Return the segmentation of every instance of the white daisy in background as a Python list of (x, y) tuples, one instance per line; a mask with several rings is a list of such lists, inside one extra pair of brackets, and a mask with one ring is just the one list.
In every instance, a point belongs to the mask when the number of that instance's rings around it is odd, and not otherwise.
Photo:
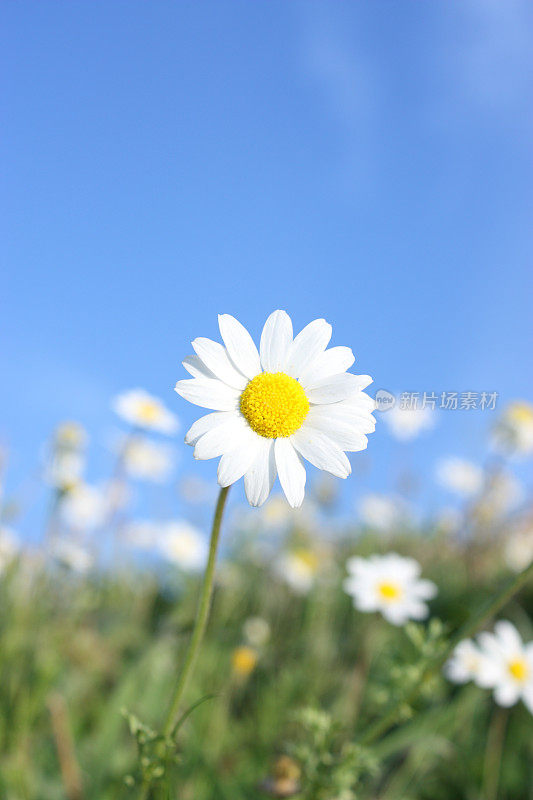
[(73, 421), (63, 421), (56, 429), (54, 435), (54, 446), (62, 449), (79, 450), (87, 446), (88, 435), (85, 429), (80, 423)]
[(306, 548), (299, 548), (280, 555), (274, 563), (274, 572), (276, 576), (282, 580), (297, 594), (303, 595), (308, 593), (314, 585), (320, 565), (320, 559), (316, 553)]
[(171, 475), (175, 465), (175, 451), (161, 443), (151, 441), (147, 437), (135, 436), (125, 442), (122, 449), (122, 457), (125, 470), (131, 478), (159, 483), (164, 483)]
[(479, 493), (483, 487), (484, 477), (484, 472), (479, 466), (467, 460), (455, 457), (451, 457), (440, 460), (437, 464), (436, 471), (437, 480), (444, 489), (464, 497), (471, 497)]
[(83, 473), (85, 469), (85, 458), (83, 454), (74, 450), (67, 450), (61, 449), (53, 453), (47, 466), (44, 477), (47, 483), (60, 491), (67, 491), (72, 488), (81, 481)]
[(526, 568), (533, 560), (533, 522), (530, 520), (522, 520), (515, 529), (510, 531), (506, 537), (504, 543), (504, 557), (508, 567), (515, 572), (519, 572)]
[(345, 452), (364, 450), (367, 445), (367, 434), (374, 430), (374, 401), (362, 391), (372, 380), (367, 376), (357, 376), (346, 372), (355, 360), (349, 347), (327, 348), (332, 332), (331, 326), (322, 318), (311, 322), (294, 339), (291, 319), (285, 312), (277, 310), (270, 315), (263, 328), (259, 353), (248, 331), (230, 315), (219, 315), (219, 328), (225, 346), (205, 338), (195, 339), (192, 344), (196, 354), (185, 359), (183, 364), (193, 378), (176, 382), (176, 391), (188, 401), (214, 411), (195, 422), (186, 435), (185, 442), (193, 446), (196, 459), (221, 458), (218, 468), (219, 486), (227, 487), (244, 476), (246, 495), (251, 506), (261, 506), (270, 493), (277, 474), (290, 506), (299, 507), (303, 501), (306, 475), (302, 459), (338, 477), (346, 478), (352, 470)]
[(0, 525), (0, 575), (6, 569), (19, 553), (20, 547), (19, 541), (13, 531), (6, 526)]
[(373, 612), (378, 611), (390, 622), (395, 625), (403, 625), (410, 619), (421, 620), (428, 616), (428, 608), (425, 602), (437, 595), (437, 587), (433, 582), (420, 578), (420, 565), (414, 559), (401, 557), (395, 553), (390, 553), (383, 556), (374, 555), (366, 559), (355, 557), (348, 560), (347, 565), (349, 576), (344, 582), (344, 589), (353, 599), (355, 608), (364, 612)]
[(451, 682), (462, 684), (472, 681), (483, 688), (487, 688), (494, 684), (496, 673), (492, 662), (474, 641), (468, 639), (460, 642), (455, 648), (451, 657), (444, 666), (444, 673)]
[(155, 522), (147, 520), (134, 520), (125, 526), (123, 533), (123, 537), (126, 542), (133, 547), (143, 549), (149, 549), (157, 547), (159, 543), (161, 535), (161, 525)]
[(88, 572), (93, 565), (93, 559), (90, 553), (81, 545), (71, 540), (59, 539), (53, 542), (51, 546), (51, 555), (60, 563), (69, 569), (80, 574), (84, 574)]
[(369, 493), (360, 498), (357, 505), (359, 518), (363, 524), (378, 531), (385, 532), (391, 531), (405, 525), (408, 520), (408, 512), (405, 504), (400, 498), (390, 495), (375, 493)]
[(186, 572), (194, 572), (202, 570), (205, 566), (207, 560), (208, 548), (207, 542), (201, 531), (186, 521), (167, 522), (162, 529), (158, 544), (158, 548), (166, 559)]
[(491, 476), (484, 487), (484, 493), (479, 503), (479, 511), (484, 515), (490, 518), (496, 518), (504, 516), (513, 510), (521, 503), (524, 498), (524, 488), (518, 479), (513, 474), (500, 472)]
[(262, 648), (269, 640), (271, 631), (269, 623), (261, 617), (255, 616), (246, 619), (243, 625), (243, 634), (245, 639), (248, 644), (257, 649)]
[(533, 642), (524, 644), (517, 630), (512, 623), (505, 621), (500, 621), (495, 624), (493, 634), (486, 632), (480, 634), (478, 640), (484, 655), (490, 660), (493, 676), (490, 686), (494, 691), (494, 700), (500, 705), (506, 707), (514, 705), (521, 699), (529, 710), (533, 714)]
[(113, 400), (113, 409), (121, 418), (132, 426), (165, 434), (172, 434), (178, 429), (179, 425), (177, 417), (165, 407), (162, 401), (142, 389), (135, 389), (122, 393)]
[(100, 489), (85, 483), (79, 483), (69, 490), (60, 502), (60, 512), (63, 519), (68, 526), (74, 529), (83, 530), (95, 528), (101, 525), (104, 521), (108, 512), (109, 505), (105, 493)]
[(393, 436), (400, 441), (409, 441), (415, 438), (424, 431), (432, 428), (435, 423), (435, 413), (430, 407), (418, 408), (402, 408), (398, 405), (383, 413), (383, 418)]
[(515, 401), (506, 408), (492, 432), (492, 438), (493, 446), (498, 450), (509, 455), (527, 456), (533, 453), (533, 405), (525, 401)]

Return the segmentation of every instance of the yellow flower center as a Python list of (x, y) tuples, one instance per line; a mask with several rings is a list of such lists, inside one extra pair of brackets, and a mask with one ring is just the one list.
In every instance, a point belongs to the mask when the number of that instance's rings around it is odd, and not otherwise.
[(508, 412), (510, 419), (518, 423), (530, 424), (533, 423), (533, 406), (526, 403), (514, 403), (509, 408)]
[(251, 648), (244, 646), (242, 646), (235, 649), (232, 655), (232, 665), (235, 672), (239, 675), (244, 677), (250, 674), (255, 668), (258, 659), (256, 651)]
[(526, 680), (528, 676), (529, 672), (528, 665), (524, 659), (516, 659), (508, 664), (508, 670), (512, 677), (516, 680), (522, 682)]
[(315, 553), (310, 550), (302, 548), (299, 548), (293, 552), (294, 557), (303, 565), (311, 571), (316, 572), (319, 566), (319, 559), (316, 553)]
[(240, 410), (252, 429), (261, 436), (268, 438), (288, 437), (301, 427), (309, 411), (309, 402), (302, 387), (297, 380), (283, 373), (261, 373), (249, 382), (242, 394), (240, 400)]
[(155, 421), (159, 414), (159, 408), (158, 404), (152, 401), (142, 401), (139, 407), (139, 415), (140, 419), (144, 422), (150, 423)]
[(387, 601), (393, 601), (399, 599), (401, 594), (401, 590), (399, 586), (391, 582), (381, 582), (378, 587), (378, 591), (382, 598)]

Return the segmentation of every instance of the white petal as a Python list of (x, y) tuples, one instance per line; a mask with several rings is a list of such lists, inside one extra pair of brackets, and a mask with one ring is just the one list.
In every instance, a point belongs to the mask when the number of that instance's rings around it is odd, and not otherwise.
[(292, 342), (293, 332), (291, 319), (285, 311), (277, 310), (270, 315), (265, 323), (261, 336), (260, 347), (260, 354), (262, 367), (265, 372), (277, 372), (286, 370), (287, 353)]
[(494, 627), (494, 631), (507, 651), (511, 653), (522, 652), (523, 644), (521, 637), (514, 625), (510, 621), (502, 620), (496, 623)]
[(329, 377), (316, 382), (313, 387), (306, 389), (306, 395), (311, 403), (318, 404), (334, 403), (348, 399), (361, 390), (361, 376), (357, 376), (350, 373), (341, 373), (341, 374)]
[(438, 591), (436, 584), (429, 580), (422, 579), (416, 581), (416, 583), (411, 587), (414, 595), (417, 599), (428, 600), (433, 598), (437, 595)]
[(220, 333), (230, 357), (238, 369), (249, 379), (251, 379), (261, 372), (261, 366), (259, 354), (251, 336), (244, 326), (232, 316), (228, 314), (223, 314), (218, 317)]
[(196, 405), (215, 410), (225, 411), (236, 410), (240, 394), (239, 391), (216, 379), (193, 378), (195, 379), (180, 380), (176, 383), (175, 390), (183, 398)]
[(305, 468), (289, 439), (290, 438), (276, 438), (274, 448), (276, 465), (281, 485), (288, 501), (292, 508), (299, 508), (303, 501), (306, 478), (306, 473)]
[(524, 703), (532, 715), (533, 713), (533, 684), (529, 684), (523, 689), (522, 694), (522, 699)]
[(182, 363), (185, 369), (194, 377), (214, 379), (215, 376), (206, 366), (202, 360), (196, 355), (190, 355), (183, 360)]
[(295, 448), (302, 456), (317, 468), (329, 472), (337, 477), (346, 478), (351, 472), (350, 462), (342, 450), (326, 435), (305, 425), (290, 438)]
[(350, 347), (338, 346), (329, 349), (318, 355), (299, 376), (299, 380), (304, 388), (312, 387), (315, 382), (331, 376), (345, 372), (353, 365), (355, 358)]
[(331, 338), (332, 332), (332, 327), (323, 319), (317, 319), (308, 324), (295, 338), (289, 350), (286, 370), (289, 375), (297, 378), (317, 359), (327, 346)]
[(244, 482), (247, 499), (251, 506), (257, 507), (262, 505), (268, 497), (275, 481), (277, 472), (276, 468), (274, 452), (274, 439), (262, 438), (260, 443), (260, 447), (255, 460), (244, 476)]
[[(361, 390), (354, 395), (342, 402), (345, 406), (353, 407), (353, 409), (365, 414), (376, 412), (376, 404), (374, 399)], [(360, 378), (363, 376), (356, 376)]]
[(357, 425), (343, 419), (334, 413), (332, 414), (327, 412), (333, 407), (330, 405), (311, 407), (305, 422), (305, 425), (326, 434), (330, 438), (339, 446), (341, 450), (354, 452), (366, 449), (368, 441), (364, 434), (360, 433)]
[(236, 441), (243, 431), (247, 426), (246, 420), (242, 417), (235, 414), (230, 414), (230, 419), (222, 424), (218, 425), (199, 438), (194, 450), (194, 458), (201, 460), (205, 460), (218, 457), (234, 449)]
[(260, 437), (248, 426), (235, 438), (234, 447), (231, 451), (225, 453), (220, 460), (217, 473), (218, 477), (219, 486), (226, 487), (234, 483), (241, 478), (254, 462), (260, 447)]
[(225, 347), (219, 343), (204, 337), (200, 337), (193, 340), (192, 345), (196, 353), (208, 369), (218, 378), (229, 385), (242, 391), (248, 382), (245, 376), (240, 372), (236, 368), (231, 361)]
[(186, 434), (185, 439), (185, 443), (189, 445), (195, 445), (199, 438), (214, 428), (230, 420), (232, 417), (237, 416), (236, 412), (214, 412), (201, 417), (195, 421)]
[(349, 400), (331, 404), (312, 406), (309, 413), (322, 413), (328, 416), (351, 426), (353, 430), (363, 434), (372, 433), (375, 429), (375, 420), (370, 413), (354, 406)]
[(520, 686), (509, 683), (503, 683), (496, 687), (494, 691), (494, 696), (495, 700), (500, 706), (509, 707), (515, 704), (518, 700), (520, 696)]

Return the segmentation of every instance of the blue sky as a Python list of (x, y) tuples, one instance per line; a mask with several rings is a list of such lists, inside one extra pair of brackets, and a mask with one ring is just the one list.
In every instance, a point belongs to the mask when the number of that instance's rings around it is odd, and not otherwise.
[[(289, 310), (297, 328), (322, 315), (334, 325), (334, 344), (349, 344), (357, 355), (356, 370), (375, 376), (375, 387), (402, 390), (498, 390), (504, 400), (532, 396), (531, 323), (533, 55), (533, 8), (527, 0), (433, 0), (429, 2), (223, 2), (52, 2), (2, 3), (3, 181), (1, 308), (3, 389), (0, 437), (10, 450), (9, 485), (13, 490), (36, 467), (40, 448), (54, 425), (65, 417), (80, 419), (93, 435), (93, 471), (106, 468), (106, 438), (115, 426), (109, 399), (123, 389), (141, 385), (165, 399), (187, 425), (198, 414), (171, 391), (192, 337), (217, 336), (216, 313), (233, 313), (257, 335), (265, 318), (275, 307)], [(447, 413), (433, 433), (413, 446), (412, 463), (427, 469), (439, 453), (482, 459), (488, 415)], [(379, 466), (373, 484), (390, 488), (391, 441), (378, 430), (366, 456)], [(182, 468), (213, 478), (216, 464), (194, 466), (190, 452), (182, 453)]]

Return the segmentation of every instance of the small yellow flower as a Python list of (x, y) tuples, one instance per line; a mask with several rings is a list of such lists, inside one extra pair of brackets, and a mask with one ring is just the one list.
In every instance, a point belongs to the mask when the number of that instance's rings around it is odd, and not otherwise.
[(293, 796), (300, 791), (300, 781), (301, 771), (298, 763), (288, 756), (284, 755), (278, 758), (272, 771), (272, 775), (264, 782), (262, 788), (273, 797), (278, 798), (288, 798)]
[(258, 658), (257, 652), (253, 648), (246, 646), (239, 646), (232, 652), (232, 665), (234, 673), (240, 677), (244, 678), (252, 673), (256, 666)]

